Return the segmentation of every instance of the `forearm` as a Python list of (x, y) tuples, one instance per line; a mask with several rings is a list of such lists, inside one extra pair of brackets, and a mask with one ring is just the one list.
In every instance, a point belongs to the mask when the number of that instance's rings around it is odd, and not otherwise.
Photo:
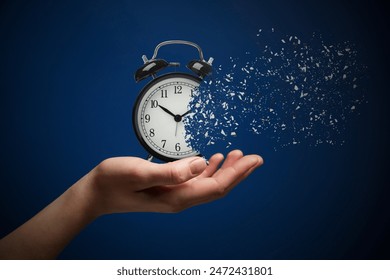
[(5, 237), (0, 240), (0, 259), (54, 259), (70, 241), (88, 224), (97, 216), (92, 210), (90, 198), (87, 191), (91, 180), (88, 175), (81, 179), (54, 201), (27, 222)]

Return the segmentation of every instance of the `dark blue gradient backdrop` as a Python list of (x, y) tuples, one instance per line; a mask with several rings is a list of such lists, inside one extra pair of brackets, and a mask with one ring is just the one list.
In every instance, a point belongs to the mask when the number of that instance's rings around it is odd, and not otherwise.
[[(356, 44), (360, 61), (367, 66), (366, 93), (367, 104), (359, 108), (360, 114), (347, 124), (344, 147), (323, 145), (318, 147), (295, 146), (274, 151), (272, 143), (260, 136), (241, 137), (233, 146), (247, 153), (260, 153), (265, 159), (265, 165), (222, 200), (190, 209), (178, 214), (133, 213), (104, 216), (89, 225), (59, 256), (63, 259), (378, 259), (389, 258), (389, 198), (387, 172), (389, 120), (388, 71), (389, 56), (385, 45), (388, 35), (385, 5), (374, 1), (363, 3), (344, 1), (120, 1), (22, 1), (0, 1), (0, 156), (0, 235), (4, 236), (38, 212), (102, 160), (114, 156), (134, 156), (145, 157), (146, 153), (137, 142), (131, 126), (131, 111), (138, 93), (144, 84), (135, 84), (132, 73), (142, 64), (141, 55), (146, 54), (150, 57), (157, 43), (169, 39), (187, 39), (201, 44), (207, 57), (214, 56), (216, 65), (229, 61), (229, 56), (238, 57), (255, 45), (257, 29), (274, 28), (282, 33), (306, 37), (315, 32), (322, 33), (325, 42), (349, 41)], [(161, 50), (161, 56), (169, 60), (185, 63), (196, 56), (194, 50), (184, 47), (172, 47)]]

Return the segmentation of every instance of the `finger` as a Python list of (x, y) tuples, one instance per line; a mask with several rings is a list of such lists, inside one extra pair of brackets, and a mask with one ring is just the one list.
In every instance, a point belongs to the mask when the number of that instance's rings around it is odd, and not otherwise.
[(257, 155), (247, 155), (231, 163), (231, 165), (219, 170), (213, 177), (221, 188), (226, 188), (233, 184), (237, 180), (238, 180), (243, 176), (252, 168), (258, 166), (261, 162), (261, 158)]
[(193, 182), (188, 186), (176, 189), (168, 194), (168, 204), (172, 205), (174, 209), (184, 209), (194, 205), (214, 200), (225, 195), (236, 185), (253, 171), (261, 162), (261, 158), (256, 155), (249, 155), (238, 160), (231, 166), (222, 171), (220, 170), (212, 177), (202, 178)]
[(226, 159), (219, 170), (215, 173), (217, 174), (221, 172), (225, 169), (231, 166), (238, 160), (243, 157), (243, 154), (241, 150), (233, 150), (227, 155)]
[(229, 167), (233, 165), (235, 162), (243, 157), (243, 154), (241, 150), (233, 150), (227, 155), (226, 159), (221, 167), (221, 169), (224, 169)]
[(212, 156), (209, 161), (209, 164), (202, 174), (201, 173), (200, 178), (210, 177), (217, 171), (220, 164), (224, 158), (223, 154), (219, 153), (217, 153)]
[(205, 170), (207, 166), (206, 162), (203, 158), (199, 157), (190, 157), (173, 162), (162, 164), (152, 164), (150, 168), (146, 170), (148, 179), (148, 186), (181, 184), (201, 174)]
[(247, 178), (252, 172), (263, 164), (263, 160), (260, 156), (259, 163), (255, 165), (247, 171), (242, 175), (235, 180), (235, 182), (229, 186), (228, 185), (227, 192), (228, 192), (232, 189), (238, 184)]

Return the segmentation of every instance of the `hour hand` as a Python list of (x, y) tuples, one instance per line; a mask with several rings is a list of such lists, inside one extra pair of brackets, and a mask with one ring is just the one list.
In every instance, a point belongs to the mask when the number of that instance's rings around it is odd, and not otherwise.
[(175, 114), (174, 114), (166, 108), (160, 105), (158, 106), (167, 113), (174, 117), (175, 117)]

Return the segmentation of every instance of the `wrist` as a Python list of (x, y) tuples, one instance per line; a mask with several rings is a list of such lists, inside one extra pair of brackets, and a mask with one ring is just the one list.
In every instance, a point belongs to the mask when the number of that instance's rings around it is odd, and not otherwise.
[(90, 222), (102, 215), (101, 211), (99, 209), (97, 200), (96, 195), (93, 190), (94, 182), (93, 175), (92, 171), (83, 177), (68, 189), (71, 199), (76, 203), (81, 215), (89, 222)]

